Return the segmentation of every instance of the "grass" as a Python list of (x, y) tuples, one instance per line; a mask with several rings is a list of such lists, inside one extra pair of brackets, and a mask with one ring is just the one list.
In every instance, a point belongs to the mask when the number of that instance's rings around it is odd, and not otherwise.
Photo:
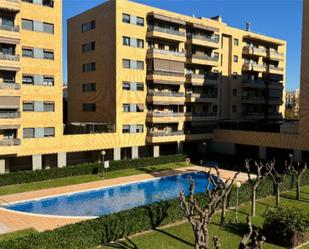
[[(87, 175), (68, 177), (30, 183), (5, 186), (0, 187), (0, 196), (3, 195), (18, 193), (31, 191), (44, 189), (56, 187), (65, 186), (76, 184), (84, 183), (101, 180), (103, 175), (95, 175)], [(145, 173), (159, 172), (165, 170), (169, 170), (176, 169), (181, 167), (186, 166), (185, 162), (180, 162), (176, 163), (171, 163), (153, 166), (143, 167), (142, 168), (130, 169), (114, 170), (116, 171), (107, 172), (104, 176), (105, 179), (109, 179), (119, 177), (135, 175)]]
[(8, 233), (0, 235), (0, 241), (9, 240), (13, 239), (20, 238), (31, 235), (31, 234), (38, 233), (34, 230), (32, 229), (28, 229), (19, 231), (16, 232)]
[[(153, 231), (148, 232), (125, 239), (100, 248), (109, 249), (117, 248), (130, 249), (189, 249), (193, 249), (194, 238), (191, 227), (186, 221), (185, 223), (157, 229)], [(237, 249), (244, 233), (246, 230), (245, 220), (250, 210), (250, 203), (241, 206), (239, 210), (239, 223), (234, 225), (233, 221), (235, 216), (235, 211), (229, 210), (227, 214), (227, 226), (223, 229), (219, 228), (220, 217), (219, 213), (214, 216), (213, 223), (209, 226), (210, 238), (216, 236), (220, 236), (221, 246), (222, 249)], [(308, 212), (309, 198), (309, 186), (302, 188), (302, 199), (299, 201), (295, 200), (295, 191), (283, 193), (281, 199), (281, 205), (302, 209), (304, 212)], [(275, 197), (267, 197), (269, 198), (262, 199), (257, 202), (257, 216), (252, 219), (252, 223), (257, 226), (261, 227), (263, 223), (263, 218), (262, 216), (266, 208), (275, 205)], [(275, 249), (284, 248), (267, 243), (265, 243), (262, 249)], [(302, 249), (309, 249), (309, 245), (305, 245)]]

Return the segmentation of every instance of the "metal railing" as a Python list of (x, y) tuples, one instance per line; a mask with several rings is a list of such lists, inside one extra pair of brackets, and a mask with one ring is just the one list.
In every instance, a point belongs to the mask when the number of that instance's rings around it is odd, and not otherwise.
[(19, 139), (5, 139), (0, 141), (0, 146), (17, 146), (21, 144), (21, 140)]
[(185, 94), (184, 93), (172, 92), (161, 92), (157, 91), (149, 90), (147, 95), (150, 96), (155, 96), (170, 97), (185, 97)]
[(256, 68), (266, 70), (267, 68), (267, 66), (265, 65), (259, 64), (255, 62), (251, 62), (253, 61), (249, 62), (244, 62), (243, 66), (245, 66), (249, 68), (250, 70)]
[(17, 112), (10, 112), (0, 111), (0, 119), (5, 118), (20, 118), (20, 112), (16, 111)]
[(158, 70), (154, 70), (152, 71), (148, 71), (147, 74), (150, 74), (164, 76), (169, 76), (180, 77), (184, 77), (184, 73), (179, 72), (167, 71)]
[(277, 67), (273, 65), (269, 65), (269, 69), (272, 70), (279, 71), (283, 71), (283, 68), (281, 67)]
[(208, 75), (204, 74), (186, 74), (186, 77), (194, 79), (198, 79), (211, 80), (218, 80), (219, 75), (217, 74), (212, 74)]
[(194, 54), (188, 54), (188, 56), (192, 56), (193, 59), (207, 60), (210, 61), (218, 62), (219, 61), (219, 57), (217, 56), (200, 55)]
[(203, 116), (208, 117), (213, 117), (217, 116), (217, 113), (213, 112), (188, 112), (190, 113), (186, 113), (193, 117), (205, 117)]
[(149, 25), (148, 27), (148, 31), (156, 31), (170, 34), (180, 36), (185, 36), (185, 32), (182, 32), (180, 31), (167, 28), (160, 27), (155, 25)]
[(4, 60), (15, 61), (19, 61), (19, 57), (20, 59), (19, 55), (15, 55), (9, 54), (0, 53), (0, 60)]
[(160, 112), (154, 111), (156, 112), (151, 111), (147, 113), (149, 114), (148, 115), (151, 117), (180, 117), (184, 116), (185, 113), (183, 112)]
[(211, 42), (215, 43), (219, 43), (219, 38), (218, 36), (214, 36), (200, 35), (194, 34), (190, 34), (189, 33), (188, 38), (202, 40)]
[(275, 50), (269, 50), (270, 55), (272, 55), (282, 57), (284, 56), (284, 53), (279, 52)]
[(20, 88), (20, 84), (16, 83), (0, 83), (0, 89), (8, 89), (19, 90)]
[(156, 131), (154, 132), (153, 130), (152, 132), (148, 132), (147, 135), (147, 136), (154, 137), (158, 137), (171, 136), (175, 136), (184, 135), (184, 132), (182, 131)]
[(197, 93), (186, 93), (186, 97), (193, 98), (217, 98), (218, 96), (218, 94), (213, 94)]
[(148, 49), (147, 53), (152, 54), (150, 53), (155, 53), (159, 54), (168, 55), (182, 57), (186, 56), (185, 55), (185, 53), (183, 52), (174, 51), (168, 50), (164, 50), (155, 48), (151, 48), (149, 49)]
[(19, 32), (19, 26), (15, 26), (7, 25), (0, 24), (0, 29), (2, 30), (15, 32)]
[(245, 51), (249, 53), (257, 53), (255, 52), (260, 53), (266, 53), (267, 51), (267, 49), (265, 48), (259, 48), (251, 46), (245, 46), (244, 48), (244, 52)]

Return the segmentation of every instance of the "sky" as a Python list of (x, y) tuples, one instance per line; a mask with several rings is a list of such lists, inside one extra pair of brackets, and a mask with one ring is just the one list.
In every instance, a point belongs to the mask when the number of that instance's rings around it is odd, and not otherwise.
[[(187, 15), (198, 17), (211, 17), (219, 15), (222, 16), (224, 22), (233, 27), (244, 29), (246, 20), (251, 21), (251, 27), (252, 31), (262, 34), (285, 40), (287, 41), (287, 67), (286, 90), (293, 90), (299, 88), (300, 82), (301, 41), (302, 13), (302, 0), (133, 0), (137, 2), (172, 11)], [(105, 2), (105, 0), (63, 0), (63, 64), (63, 81), (67, 83), (67, 34), (66, 23), (67, 19), (99, 4)]]

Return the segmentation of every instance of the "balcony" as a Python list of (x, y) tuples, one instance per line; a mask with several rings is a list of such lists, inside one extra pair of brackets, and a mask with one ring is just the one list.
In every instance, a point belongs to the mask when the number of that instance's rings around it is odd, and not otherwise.
[(285, 56), (284, 58), (284, 53), (281, 53), (276, 50), (272, 49), (270, 49), (269, 52), (269, 59), (276, 61), (280, 61), (284, 60)]
[(147, 142), (150, 143), (157, 143), (170, 142), (179, 141), (183, 141), (185, 140), (185, 136), (183, 131), (151, 131), (153, 132), (148, 132), (146, 139)]
[(273, 74), (282, 74), (283, 76), (284, 72), (284, 68), (275, 66), (273, 65), (269, 65), (268, 69), (268, 73)]
[(284, 87), (282, 82), (269, 82), (268, 84), (268, 88), (270, 89), (283, 90)]
[(264, 89), (266, 88), (266, 83), (262, 80), (255, 80), (247, 79), (243, 79), (242, 86), (244, 88), (262, 89)]
[(16, 71), (20, 70), (20, 68), (19, 55), (15, 55), (7, 54), (0, 53), (0, 70), (9, 70)]
[(218, 114), (213, 112), (187, 112), (186, 115), (186, 121), (192, 121), (190, 122), (199, 121), (213, 121), (217, 120), (217, 118)]
[(13, 112), (11, 111), (0, 110), (0, 119), (16, 119), (20, 118), (20, 112), (18, 111)]
[(249, 71), (262, 72), (266, 72), (267, 70), (267, 66), (265, 65), (259, 64), (255, 62), (245, 62), (243, 65), (242, 70), (245, 71)]
[(0, 9), (13, 12), (16, 13), (20, 11), (20, 0), (0, 0)]
[(154, 25), (149, 25), (148, 28), (147, 33), (147, 37), (152, 38), (160, 38), (166, 40), (166, 39), (174, 41), (183, 42), (187, 41), (186, 40), (186, 36), (185, 32), (184, 32), (177, 30), (161, 27)]
[(147, 101), (150, 102), (154, 103), (152, 104), (164, 105), (168, 105), (172, 104), (177, 105), (184, 105), (185, 101), (185, 94), (183, 93), (173, 92), (165, 91), (167, 92), (153, 91), (148, 91), (147, 97)]
[(267, 57), (267, 52), (266, 48), (259, 48), (251, 46), (245, 46), (243, 49), (243, 54), (248, 55), (250, 55), (262, 57)]
[(0, 140), (0, 147), (5, 146), (19, 146), (21, 144), (21, 140), (19, 139), (3, 139), (5, 140)]
[(191, 129), (187, 131), (186, 132), (186, 140), (193, 141), (204, 140), (208, 139), (212, 139), (213, 137), (213, 128), (201, 128), (199, 129)]
[(161, 82), (164, 82), (172, 84), (179, 85), (184, 84), (185, 80), (185, 76), (183, 72), (164, 71), (159, 70), (155, 70), (153, 71), (148, 71), (147, 74), (147, 80), (150, 80), (154, 82), (160, 82), (160, 84), (162, 84)]
[(218, 101), (218, 94), (214, 94), (208, 93), (210, 94), (204, 93), (186, 93), (186, 102), (201, 102), (214, 103)]
[(186, 60), (185, 54), (184, 52), (180, 52), (167, 50), (163, 50), (155, 48), (150, 48), (152, 49), (148, 49), (147, 54), (147, 58), (158, 59), (169, 60), (174, 61), (185, 62)]
[(246, 112), (242, 114), (242, 118), (248, 120), (260, 120), (265, 119), (265, 115), (264, 113), (252, 112)]
[(158, 123), (175, 123), (182, 122), (184, 121), (185, 113), (181, 112), (163, 111), (152, 111), (147, 113), (147, 122)]
[(187, 63), (203, 65), (212, 66), (219, 66), (219, 58), (218, 56), (214, 56), (194, 54), (188, 54), (187, 61)]
[(245, 104), (264, 104), (266, 103), (266, 99), (262, 96), (258, 97), (259, 96), (243, 96), (242, 99), (242, 103)]
[(19, 90), (20, 88), (20, 84), (16, 83), (0, 83), (0, 90), (6, 90), (4, 89), (15, 90)]
[(211, 74), (207, 75), (201, 74), (187, 74), (186, 77), (186, 83), (192, 84), (193, 86), (197, 86), (210, 85), (217, 86), (218, 84), (219, 75), (217, 74)]
[(268, 104), (273, 105), (282, 105), (283, 103), (282, 97), (278, 96), (272, 96), (268, 97)]
[(282, 113), (268, 113), (267, 116), (268, 119), (277, 120), (283, 120), (283, 116)]
[(0, 24), (0, 37), (4, 37), (10, 45), (11, 44), (19, 44), (20, 40), (19, 26), (15, 26), (7, 25)]
[(218, 49), (220, 45), (219, 42), (219, 37), (214, 35), (212, 36), (206, 36), (194, 34), (190, 34), (189, 36), (188, 34), (188, 43), (190, 43), (194, 45), (196, 45), (208, 47), (216, 49)]

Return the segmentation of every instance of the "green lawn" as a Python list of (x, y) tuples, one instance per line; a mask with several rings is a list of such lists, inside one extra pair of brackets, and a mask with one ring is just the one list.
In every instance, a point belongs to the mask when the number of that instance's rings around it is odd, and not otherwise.
[(21, 238), (38, 232), (34, 231), (36, 230), (31, 229), (28, 229), (24, 230), (16, 232), (4, 234), (0, 235), (0, 241), (7, 240), (9, 240), (17, 238)]
[[(131, 238), (103, 247), (104, 249), (121, 248), (144, 249), (192, 249), (194, 240), (193, 234), (190, 225), (187, 223), (175, 225), (165, 228), (159, 229), (139, 235), (134, 236)], [(228, 212), (227, 217), (228, 224), (225, 229), (221, 229), (218, 225), (220, 220), (220, 214), (217, 214), (209, 228), (211, 237), (215, 235), (221, 237), (221, 249), (237, 249), (243, 235), (243, 231), (246, 227), (245, 222), (246, 217), (250, 209), (249, 202), (248, 204), (241, 206), (239, 216), (239, 225), (232, 224), (235, 212), (231, 210)], [(281, 205), (296, 207), (308, 212), (309, 198), (309, 186), (302, 188), (302, 199), (299, 201), (294, 200), (295, 192), (287, 192), (282, 194)], [(258, 201), (257, 210), (257, 217), (252, 220), (253, 224), (260, 227), (263, 223), (262, 215), (267, 207), (274, 205), (275, 201), (274, 197), (270, 197)], [(278, 249), (283, 247), (276, 246), (266, 243), (262, 249)], [(302, 248), (305, 249), (309, 249), (309, 245)]]
[[(5, 186), (0, 187), (0, 196), (3, 195), (31, 191), (49, 188), (57, 187), (89, 182), (101, 180), (103, 176), (99, 175), (84, 175), (80, 176), (68, 177), (56, 179), (30, 183)], [(137, 174), (157, 172), (165, 170), (170, 170), (185, 166), (185, 162), (181, 162), (177, 163), (172, 163), (160, 165), (145, 167), (137, 169), (125, 169), (108, 172), (105, 174), (104, 178), (107, 179), (125, 176), (135, 175)]]

